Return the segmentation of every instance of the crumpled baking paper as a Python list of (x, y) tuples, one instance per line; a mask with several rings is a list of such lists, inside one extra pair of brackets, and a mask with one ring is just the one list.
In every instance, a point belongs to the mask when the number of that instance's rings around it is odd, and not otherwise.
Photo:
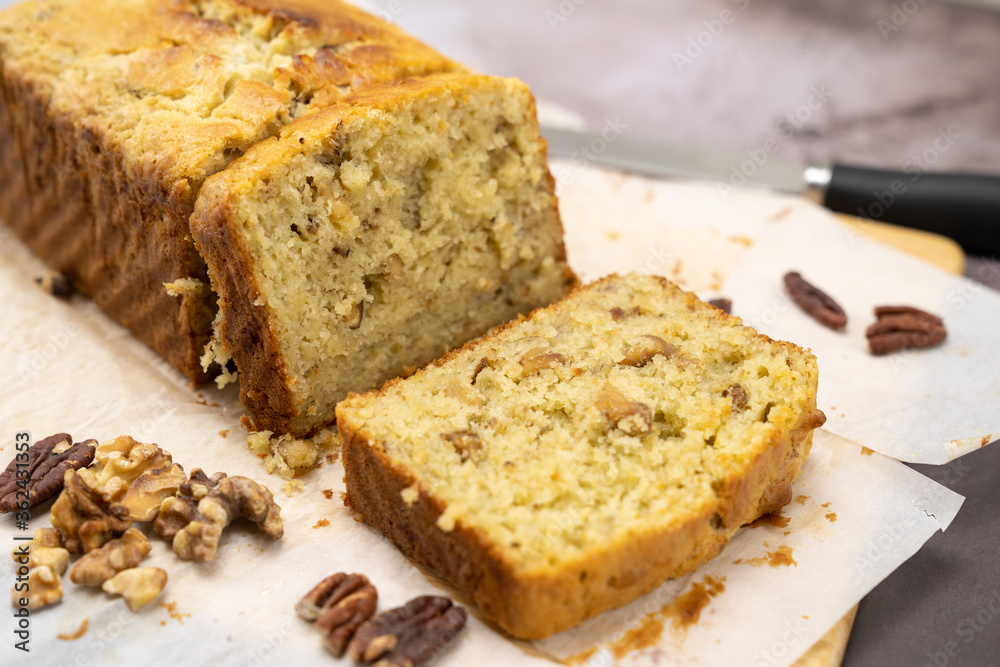
[[(82, 296), (66, 302), (48, 296), (32, 281), (44, 268), (6, 228), (0, 227), (0, 368), (0, 461), (13, 457), (15, 433), (27, 430), (34, 440), (59, 431), (102, 440), (126, 433), (140, 440), (157, 442), (186, 467), (245, 475), (269, 486), (282, 508), (286, 536), (274, 543), (242, 523), (232, 526), (223, 536), (216, 562), (188, 563), (178, 560), (160, 538), (150, 533), (153, 552), (142, 564), (165, 568), (170, 580), (161, 598), (134, 615), (120, 599), (64, 581), (65, 595), (61, 604), (31, 614), (31, 654), (14, 650), (14, 619), (9, 615), (0, 654), (3, 665), (190, 664), (236, 665), (333, 664), (312, 627), (295, 617), (293, 606), (317, 581), (336, 571), (362, 571), (378, 586), (381, 610), (440, 589), (388, 542), (352, 516), (341, 501), (343, 468), (333, 460), (300, 478), (305, 490), (292, 491), (281, 478), (267, 475), (245, 444), (235, 388), (192, 390), (174, 370)], [(647, 597), (545, 641), (529, 644), (507, 640), (475, 618), (439, 665), (551, 664), (550, 657), (588, 656), (593, 665), (611, 664), (614, 643), (638, 624), (656, 646), (622, 654), (626, 664), (732, 664), (789, 665), (869, 590), (953, 519), (963, 499), (902, 465), (828, 433), (818, 431), (813, 453), (794, 491), (803, 498), (787, 507), (788, 526), (744, 529), (721, 556), (686, 579), (668, 583)], [(572, 209), (589, 204), (563, 189), (572, 263), (587, 277), (646, 266), (653, 251), (680, 252), (680, 272), (710, 290), (732, 264), (753, 252), (752, 228), (766, 226), (775, 206), (764, 195), (713, 207), (697, 204), (704, 196), (683, 186), (657, 184), (654, 198), (671, 197), (671, 215), (663, 219), (645, 209), (647, 185), (620, 182), (619, 239), (596, 242), (588, 255)], [(726, 587), (701, 610), (699, 623), (677, 630), (667, 617), (662, 633), (649, 632), (672, 595), (704, 582), (709, 575)], [(8, 543), (49, 523), (49, 502), (34, 511), (28, 531), (18, 530), (11, 516), (0, 517), (0, 538)], [(728, 244), (725, 263), (709, 270), (717, 249), (695, 239), (716, 216), (727, 221), (707, 234)], [(794, 565), (755, 565), (772, 552), (787, 553)], [(0, 565), (4, 586), (14, 583), (14, 562), (5, 558)], [(614, 249), (632, 233), (643, 235), (644, 242), (628, 241), (641, 255)], [(76, 632), (86, 619), (89, 628), (75, 641), (56, 637)], [(695, 222), (670, 233), (671, 224), (688, 218)]]

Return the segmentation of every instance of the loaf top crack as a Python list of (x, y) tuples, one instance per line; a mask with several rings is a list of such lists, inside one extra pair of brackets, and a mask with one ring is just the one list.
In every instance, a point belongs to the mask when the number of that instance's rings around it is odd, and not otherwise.
[(183, 193), (185, 201), (193, 201), (200, 183), (255, 143), (274, 134), (290, 121), (326, 106), (355, 89), (372, 83), (465, 69), (391, 25), (338, 0), (118, 0), (113, 2), (30, 2), (13, 7), (0, 17), (0, 45), (7, 77), (28, 80), (49, 90), (53, 112), (78, 116), (83, 126), (119, 150), (126, 167), (141, 170)]
[(739, 526), (787, 503), (811, 441), (810, 432), (825, 419), (815, 407), (817, 372), (814, 356), (791, 344), (773, 341), (658, 277), (611, 276), (465, 347), (407, 379), (390, 382), (379, 391), (347, 398), (337, 409), (350, 505), (407, 551), (446, 574), (504, 628), (518, 636), (541, 637), (629, 599), (713, 556)]

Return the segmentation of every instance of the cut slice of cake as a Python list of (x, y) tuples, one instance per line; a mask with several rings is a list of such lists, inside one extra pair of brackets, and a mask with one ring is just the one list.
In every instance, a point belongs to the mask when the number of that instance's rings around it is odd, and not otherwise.
[(204, 185), (190, 225), (197, 245), (206, 260), (220, 308), (216, 342), (233, 358), (240, 373), (242, 398), (258, 429), (306, 435), (334, 419), (334, 407), (350, 390), (364, 391), (425, 364), (496, 325), (563, 297), (576, 280), (567, 266), (556, 202), (530, 90), (517, 80), (466, 74), (445, 74), (370, 86), (284, 128), (277, 138), (261, 142)]
[(610, 276), (468, 345), (407, 378), (389, 382), (378, 391), (349, 397), (337, 407), (349, 506), (411, 557), (441, 573), (506, 632), (521, 638), (541, 638), (570, 627), (609, 608), (622, 605), (715, 557), (739, 527), (790, 502), (792, 484), (807, 456), (813, 431), (826, 419), (816, 408), (817, 370), (814, 356), (794, 345), (771, 340), (659, 277)]

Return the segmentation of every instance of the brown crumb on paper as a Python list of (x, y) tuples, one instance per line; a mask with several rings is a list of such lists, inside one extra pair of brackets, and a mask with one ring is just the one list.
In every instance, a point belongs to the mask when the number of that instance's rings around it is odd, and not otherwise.
[(832, 503), (832, 501), (828, 501), (828, 502), (822, 504), (821, 507), (824, 508), (829, 508), (829, 507)]
[(802, 495), (798, 495), (795, 500), (798, 504), (804, 506), (806, 501), (810, 498), (810, 496)]
[(861, 450), (861, 454), (864, 456), (871, 456), (874, 452), (875, 451), (871, 449), (864, 446), (862, 446)]
[(769, 513), (761, 516), (750, 524), (749, 524), (751, 528), (759, 528), (763, 526), (770, 526), (776, 528), (784, 528), (788, 526), (790, 522), (790, 518), (783, 515), (780, 510), (777, 512)]
[(230, 432), (230, 430), (228, 429), (224, 429), (219, 431), (219, 436), (223, 438), (227, 438)]
[(65, 641), (74, 641), (84, 636), (88, 630), (89, 624), (89, 617), (85, 617), (78, 628), (71, 633), (61, 633), (56, 635), (57, 639)]
[(166, 609), (170, 617), (178, 621), (182, 626), (184, 618), (190, 618), (192, 614), (177, 612), (177, 602), (170, 602), (168, 603), (160, 603), (160, 607)]
[(837, 518), (837, 514), (834, 512), (830, 512), (825, 515), (825, 518), (831, 522), (836, 522)]
[(683, 631), (700, 620), (701, 613), (715, 597), (725, 591), (725, 577), (713, 577), (707, 574), (701, 582), (694, 582), (690, 589), (677, 597), (658, 611), (647, 614), (639, 624), (630, 630), (622, 637), (609, 645), (616, 658), (621, 658), (631, 652), (656, 645), (660, 641), (665, 621), (669, 619), (675, 632)]
[(331, 500), (333, 496), (333, 492), (334, 493), (332, 489), (324, 489), (321, 493), (327, 500)]
[(792, 565), (797, 566), (797, 562), (793, 559), (793, 549), (789, 546), (783, 545), (771, 553), (770, 551), (766, 556), (748, 559), (738, 559), (734, 564), (744, 563), (756, 567), (767, 564), (773, 567), (790, 566)]
[(779, 222), (785, 218), (789, 215), (794, 211), (794, 207), (788, 206), (779, 211), (771, 217), (769, 221), (773, 223), (775, 222)]
[(322, 527), (326, 527), (330, 525), (330, 522), (325, 518), (321, 518), (323, 519), (318, 520), (314, 526), (313, 525), (313, 529), (317, 529)]

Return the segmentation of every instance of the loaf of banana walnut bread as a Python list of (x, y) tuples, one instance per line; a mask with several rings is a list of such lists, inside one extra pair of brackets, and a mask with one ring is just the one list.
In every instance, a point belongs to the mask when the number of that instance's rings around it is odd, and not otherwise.
[(475, 341), (409, 377), (388, 383), (378, 391), (349, 397), (337, 409), (349, 505), (404, 552), (442, 574), (505, 631), (519, 638), (543, 638), (647, 593), (668, 578), (685, 574), (716, 555), (740, 526), (786, 504), (824, 414), (816, 409), (817, 370), (814, 356), (791, 344), (773, 341), (659, 277), (612, 276), (575, 291), (570, 297)]
[(516, 81), (474, 75), (391, 25), (337, 0), (65, 0), (26, 2), (0, 14), (0, 215), (34, 252), (195, 382), (208, 378), (201, 362), (217, 321), (214, 359), (232, 358), (246, 380), (242, 395), (258, 427), (304, 435), (332, 417), (333, 403), (350, 389), (364, 390), (530, 308), (562, 297), (573, 278), (567, 268), (553, 189), (529, 91)]

